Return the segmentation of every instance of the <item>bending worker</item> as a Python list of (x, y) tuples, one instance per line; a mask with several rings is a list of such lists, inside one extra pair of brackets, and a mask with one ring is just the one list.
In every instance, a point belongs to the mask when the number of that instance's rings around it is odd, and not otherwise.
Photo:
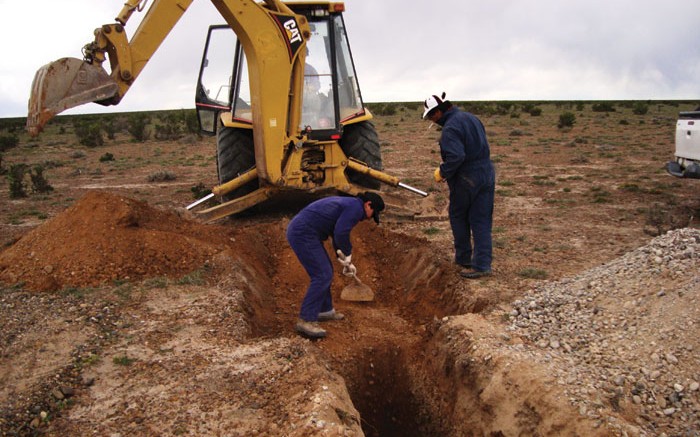
[(350, 240), (350, 232), (359, 222), (371, 217), (378, 225), (380, 213), (385, 207), (382, 197), (376, 193), (367, 191), (354, 197), (335, 196), (323, 198), (310, 204), (300, 211), (289, 223), (286, 234), (288, 242), (310, 278), (310, 283), (301, 305), (300, 316), (295, 327), (297, 332), (311, 338), (321, 338), (326, 336), (326, 331), (319, 326), (318, 322), (344, 319), (344, 315), (334, 310), (330, 288), (333, 277), (332, 263), (323, 242), (331, 236), (334, 253), (338, 253), (338, 260), (343, 266), (343, 274), (350, 276), (356, 275), (356, 268), (352, 262), (352, 246)]
[(490, 157), (490, 150), (483, 124), (474, 114), (459, 110), (446, 100), (444, 91), (440, 97), (433, 95), (425, 100), (423, 118), (443, 127), (439, 143), (443, 163), (433, 172), (436, 183), (446, 180), (449, 188), (449, 203), (448, 212), (454, 240), (455, 262), (464, 268), (459, 275), (468, 278), (476, 278), (491, 275), (492, 251), (492, 227), (495, 185), (495, 170)]

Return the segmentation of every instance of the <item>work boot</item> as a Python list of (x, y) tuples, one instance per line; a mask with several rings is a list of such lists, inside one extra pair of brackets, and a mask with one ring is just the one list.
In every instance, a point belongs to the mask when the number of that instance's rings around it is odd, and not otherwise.
[(492, 271), (491, 270), (483, 271), (473, 270), (471, 271), (465, 270), (460, 272), (460, 275), (465, 278), (471, 279), (475, 279), (492, 275)]
[(332, 309), (332, 310), (324, 312), (319, 313), (318, 316), (318, 321), (321, 322), (330, 321), (343, 320), (345, 316), (341, 313), (335, 311), (335, 309)]
[(322, 338), (326, 337), (326, 331), (319, 326), (318, 322), (312, 322), (306, 321), (299, 318), (295, 326), (295, 330), (299, 333), (309, 338), (315, 339)]

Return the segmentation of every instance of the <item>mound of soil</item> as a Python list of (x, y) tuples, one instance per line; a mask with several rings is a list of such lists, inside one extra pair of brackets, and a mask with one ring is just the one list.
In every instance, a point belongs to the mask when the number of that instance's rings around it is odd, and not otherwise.
[(175, 213), (152, 208), (143, 202), (102, 191), (89, 191), (78, 202), (43, 225), (28, 233), (12, 246), (0, 254), (0, 281), (11, 284), (23, 283), (25, 288), (34, 291), (58, 290), (68, 287), (89, 287), (119, 280), (136, 280), (147, 277), (177, 277), (201, 268), (212, 256), (225, 249), (229, 230), (223, 227), (207, 226), (184, 219)]

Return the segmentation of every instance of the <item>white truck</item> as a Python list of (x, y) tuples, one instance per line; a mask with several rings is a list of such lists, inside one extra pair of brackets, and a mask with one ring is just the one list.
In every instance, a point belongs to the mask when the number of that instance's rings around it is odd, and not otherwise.
[(680, 112), (676, 128), (675, 147), (675, 160), (671, 161), (666, 164), (666, 169), (668, 173), (676, 177), (695, 178), (700, 178), (700, 106), (694, 111)]

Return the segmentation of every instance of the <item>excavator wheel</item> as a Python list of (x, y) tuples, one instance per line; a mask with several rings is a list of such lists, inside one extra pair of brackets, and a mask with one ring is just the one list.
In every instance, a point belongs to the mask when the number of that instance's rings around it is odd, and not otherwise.
[[(344, 127), (343, 135), (340, 141), (340, 146), (347, 156), (357, 159), (365, 163), (370, 167), (377, 170), (383, 170), (379, 141), (374, 125), (369, 121), (366, 121), (348, 125)], [(363, 174), (348, 169), (347, 177), (351, 182), (370, 189), (378, 190), (381, 184), (378, 180)]]
[[(230, 181), (242, 173), (255, 166), (255, 161), (253, 135), (252, 130), (227, 127), (221, 127), (218, 132), (217, 137), (217, 164), (219, 180), (220, 184)], [(254, 180), (243, 186), (224, 195), (222, 200), (227, 201), (241, 197), (257, 189), (259, 185), (258, 180)]]

